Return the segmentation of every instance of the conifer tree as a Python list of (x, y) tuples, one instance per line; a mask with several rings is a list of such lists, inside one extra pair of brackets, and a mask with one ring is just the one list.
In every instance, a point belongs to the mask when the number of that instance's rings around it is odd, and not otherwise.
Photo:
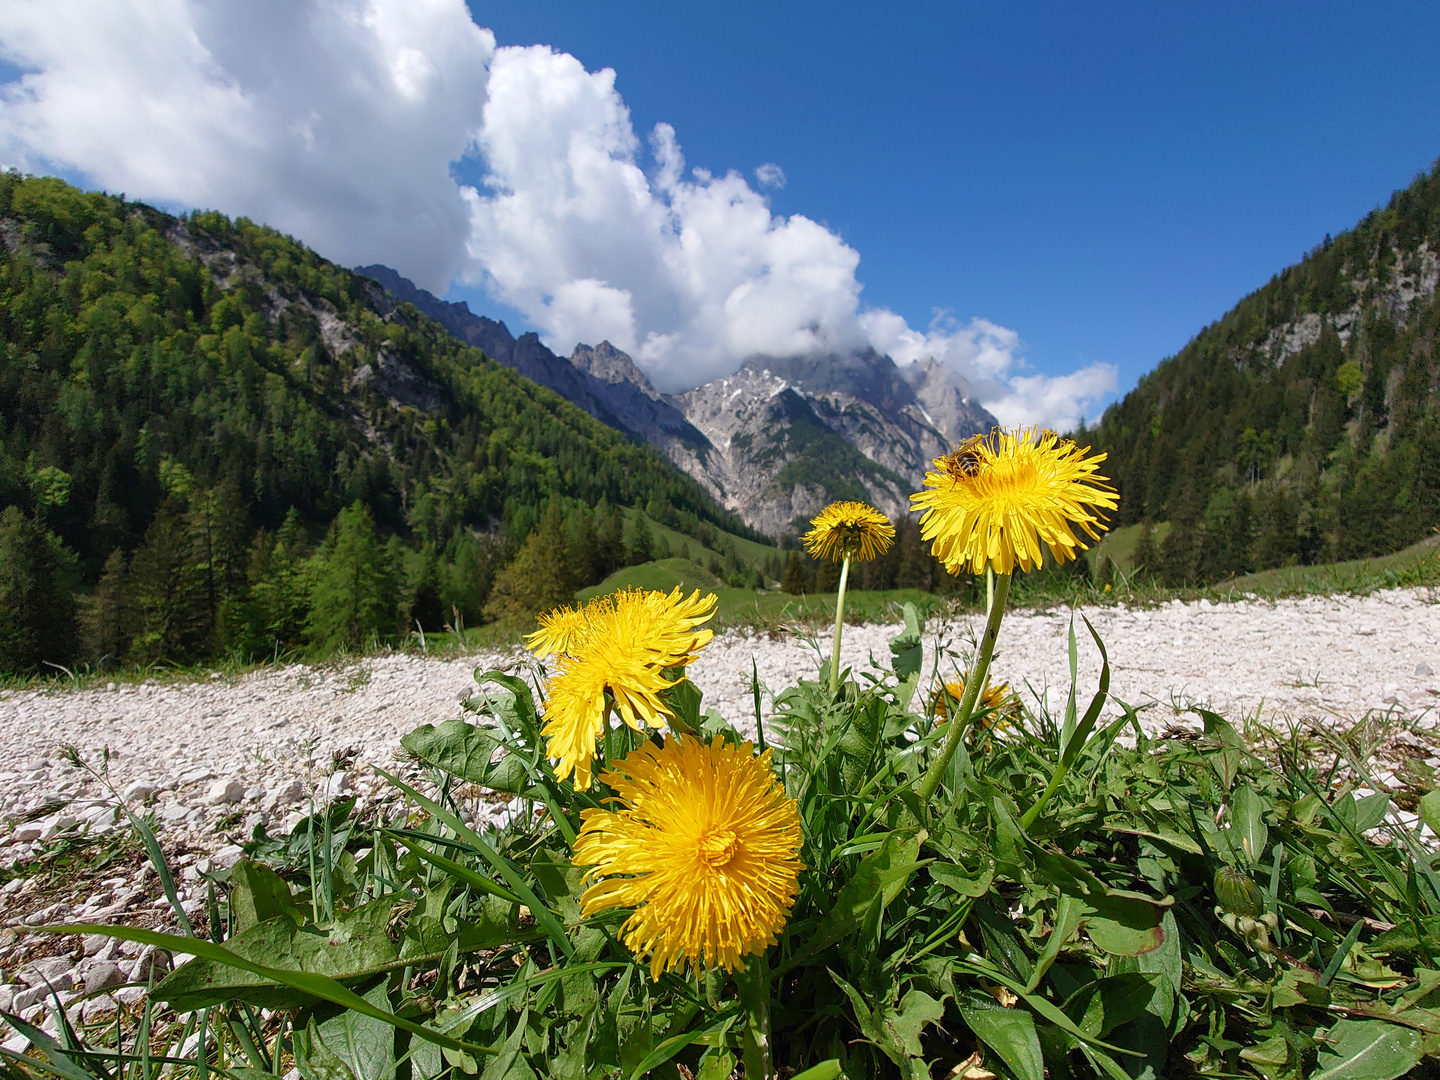
[(534, 533), (529, 536), (513, 560), (498, 573), (485, 608), (486, 618), (527, 624), (537, 615), (572, 601), (576, 583), (562, 562), (556, 559), (556, 551), (563, 551), (564, 540), (563, 521), (557, 513), (546, 513)]
[(1131, 574), (1133, 579), (1142, 576), (1153, 576), (1158, 569), (1159, 560), (1153, 537), (1154, 528), (1149, 519), (1141, 521), (1139, 535), (1131, 556)]
[(781, 590), (791, 595), (800, 595), (806, 593), (806, 575), (799, 556), (798, 552), (792, 549), (789, 554), (781, 578)]
[(136, 631), (135, 616), (128, 590), (128, 558), (122, 549), (117, 548), (108, 555), (96, 588), (82, 605), (81, 622), (83, 654), (96, 663), (121, 664), (128, 653)]
[(249, 594), (242, 634), (248, 652), (270, 654), (302, 644), (310, 605), (311, 580), (310, 551), (296, 510), (292, 507), (274, 536), (262, 530), (253, 541), (248, 570)]
[(59, 540), (44, 527), (12, 505), (0, 513), (0, 671), (29, 672), (40, 670), (46, 661), (60, 665), (72, 660), (77, 644), (75, 608), (64, 579), (66, 557)]
[(626, 551), (624, 533), (624, 513), (618, 508), (611, 508), (603, 499), (595, 510), (595, 522), (597, 579), (601, 580), (625, 564)]
[(180, 662), (192, 662), (205, 654), (214, 624), (211, 617), (206, 579), (195, 552), (183, 497), (173, 495), (165, 500), (131, 559), (126, 581), (128, 601), (135, 614), (136, 630), (129, 651), (129, 658), (143, 664), (168, 659)]
[(373, 635), (392, 633), (396, 623), (396, 574), (384, 544), (379, 539), (368, 507), (357, 501), (339, 514), (321, 551), (312, 559), (314, 574), (305, 633), (311, 642), (325, 648), (361, 645)]
[(605, 575), (600, 573), (599, 554), (595, 529), (595, 514), (587, 507), (579, 506), (567, 516), (565, 523), (567, 562), (578, 585), (583, 586), (598, 583)]
[(654, 557), (654, 542), (648, 521), (638, 510), (628, 521), (626, 529), (626, 565), (637, 565), (651, 561)]
[(898, 562), (894, 585), (899, 588), (914, 588), (928, 590), (933, 586), (936, 562), (926, 551), (918, 522), (907, 518), (901, 522), (895, 547), (898, 552)]

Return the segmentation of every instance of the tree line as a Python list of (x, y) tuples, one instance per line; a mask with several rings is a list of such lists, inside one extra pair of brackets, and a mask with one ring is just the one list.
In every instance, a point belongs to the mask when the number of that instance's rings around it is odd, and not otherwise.
[[(114, 196), (82, 192), (58, 180), (5, 173), (0, 178), (0, 525), (0, 670), (29, 671), (48, 662), (188, 662), (230, 654), (254, 656), (393, 633), (418, 619), (427, 628), (462, 619), (470, 626), (493, 616), (491, 587), (553, 507), (609, 521), (623, 507), (649, 507), (666, 525), (692, 535), (755, 534), (667, 461), (453, 337), (369, 280), (339, 268), (271, 229), (207, 212), (180, 218)], [(607, 562), (601, 558), (575, 571), (587, 583)]]
[(1109, 453), (1108, 469), (1122, 495), (1116, 524), (1169, 522), (1171, 527), (1144, 565), (1167, 584), (1196, 583), (1275, 566), (1333, 561), (1389, 553), (1429, 535), (1440, 523), (1440, 308), (1434, 253), (1440, 249), (1440, 172), (1433, 168), (1348, 232), (1327, 241), (1236, 306), (1147, 376), (1093, 428), (1072, 436)]

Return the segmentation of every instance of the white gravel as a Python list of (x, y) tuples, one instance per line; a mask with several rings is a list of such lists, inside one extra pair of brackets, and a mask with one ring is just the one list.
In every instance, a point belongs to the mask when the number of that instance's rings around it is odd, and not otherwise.
[[(461, 716), (459, 702), (476, 688), (471, 672), (493, 666), (529, 674), (525, 655), (514, 652), (447, 660), (393, 654), (348, 664), (262, 670), (239, 678), (66, 690), (0, 692), (0, 868), (33, 857), (58, 837), (81, 831), (102, 835), (126, 828), (111, 793), (66, 762), (59, 747), (73, 743), (94, 764), (109, 747), (111, 782), (129, 806), (150, 811), (180, 876), (185, 910), (199, 914), (204, 896), (200, 872), (232, 863), (257, 823), (282, 835), (314, 800), (351, 793), (368, 802), (386, 788), (366, 763), (394, 769), (399, 738), (417, 725)], [(1433, 728), (1440, 687), (1440, 594), (1410, 588), (1357, 597), (1315, 597), (1275, 602), (1173, 603), (1152, 609), (1084, 608), (1110, 653), (1113, 695), (1140, 708), (1147, 726), (1160, 730), (1200, 703), (1237, 720), (1257, 714), (1273, 723), (1287, 718), (1340, 723), (1380, 710)], [(830, 635), (718, 636), (690, 669), (706, 700), (744, 731), (754, 733), (751, 664), (758, 670), (767, 712), (777, 691), (816, 673)], [(1059, 709), (1069, 686), (1066, 641), (1070, 610), (1011, 612), (1005, 620), (992, 676)], [(127, 919), (167, 905), (143, 869), (136, 875), (77, 885), (79, 894), (60, 904), (19, 877), (0, 889), (0, 923), (13, 927), (66, 919)], [(932, 620), (925, 633), (926, 675), (954, 676), (984, 620), (972, 614)], [(0, 929), (0, 1008), (10, 996), (38, 1023), (45, 1008), (26, 987), (30, 945), (5, 943), (14, 931)], [(888, 644), (900, 625), (846, 628), (844, 661), (858, 670), (890, 663)], [(113, 977), (138, 978), (144, 955), (105, 953), (64, 961), (76, 983)], [(1098, 653), (1078, 618), (1081, 700), (1093, 693), (1099, 669)], [(468, 816), (494, 819), (504, 806), (478, 798)]]
[[(0, 864), (31, 852), (59, 829), (107, 826), (103, 792), (63, 762), (58, 747), (71, 742), (92, 762), (109, 746), (112, 779), (129, 801), (151, 805), (163, 829), (182, 830), (197, 847), (223, 844), (210, 823), (239, 813), (248, 831), (256, 821), (281, 822), (317, 792), (371, 794), (374, 780), (364, 763), (393, 766), (399, 738), (418, 724), (456, 717), (477, 666), (526, 670), (522, 653), (443, 660), (396, 654), (344, 665), (291, 667), (187, 683), (111, 686), (79, 691), (23, 691), (0, 694), (0, 823), (50, 807), (47, 817), (0, 830)], [(1384, 591), (1363, 598), (1316, 597), (1276, 602), (1172, 603), (1155, 609), (1085, 608), (1110, 653), (1115, 696), (1147, 710), (1142, 714), (1157, 729), (1193, 704), (1205, 704), (1234, 719), (1260, 711), (1264, 717), (1357, 718), (1372, 709), (1423, 717), (1440, 699), (1440, 605), (1433, 590)], [(752, 661), (758, 669), (768, 711), (772, 693), (817, 672), (819, 652), (828, 652), (828, 632), (812, 643), (799, 636), (720, 635), (702, 654), (690, 672), (713, 706), (746, 731), (753, 731)], [(992, 673), (1022, 692), (1048, 693), (1057, 708), (1068, 686), (1066, 643), (1070, 611), (1008, 613)], [(926, 630), (927, 672), (953, 673), (983, 621), (974, 614), (933, 620)], [(900, 626), (847, 626), (843, 659), (860, 668), (889, 662), (888, 643)], [(1098, 654), (1078, 619), (1082, 698), (1093, 692), (1099, 667)], [(333, 755), (349, 750), (359, 763), (332, 777)]]

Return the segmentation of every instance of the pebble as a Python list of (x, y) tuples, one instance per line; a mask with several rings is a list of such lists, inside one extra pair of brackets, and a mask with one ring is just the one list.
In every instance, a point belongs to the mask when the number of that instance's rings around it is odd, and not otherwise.
[(125, 802), (145, 802), (152, 798), (158, 790), (157, 784), (149, 780), (141, 779), (133, 782), (126, 787), (122, 793), (122, 797)]
[(227, 779), (216, 780), (209, 790), (205, 800), (212, 805), (221, 805), (237, 803), (243, 799), (245, 794), (244, 785), (237, 780)]

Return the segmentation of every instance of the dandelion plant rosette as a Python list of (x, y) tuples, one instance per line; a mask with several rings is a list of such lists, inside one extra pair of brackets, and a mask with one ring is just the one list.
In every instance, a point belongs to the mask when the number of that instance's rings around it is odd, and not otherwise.
[(802, 832), (797, 806), (772, 774), (770, 750), (756, 757), (751, 743), (728, 747), (719, 735), (706, 743), (694, 737), (670, 735), (659, 748), (647, 742), (614, 765), (600, 779), (616, 792), (616, 810), (586, 809), (572, 859), (592, 883), (581, 898), (584, 917), (613, 908), (634, 908), (621, 930), (624, 942), (641, 961), (648, 960), (653, 979), (688, 962), (694, 969), (735, 971), (748, 956), (764, 953), (784, 927), (797, 894)]
[(677, 682), (666, 671), (687, 666), (714, 633), (700, 626), (713, 615), (717, 597), (696, 592), (685, 598), (678, 587), (669, 593), (631, 589), (593, 600), (579, 608), (561, 608), (539, 618), (540, 629), (526, 638), (531, 649), (539, 655), (561, 654), (546, 700), (544, 734), (557, 779), (573, 776), (576, 788), (590, 788), (597, 741), (604, 735), (611, 712), (636, 731), (662, 728), (674, 716), (660, 695)]

